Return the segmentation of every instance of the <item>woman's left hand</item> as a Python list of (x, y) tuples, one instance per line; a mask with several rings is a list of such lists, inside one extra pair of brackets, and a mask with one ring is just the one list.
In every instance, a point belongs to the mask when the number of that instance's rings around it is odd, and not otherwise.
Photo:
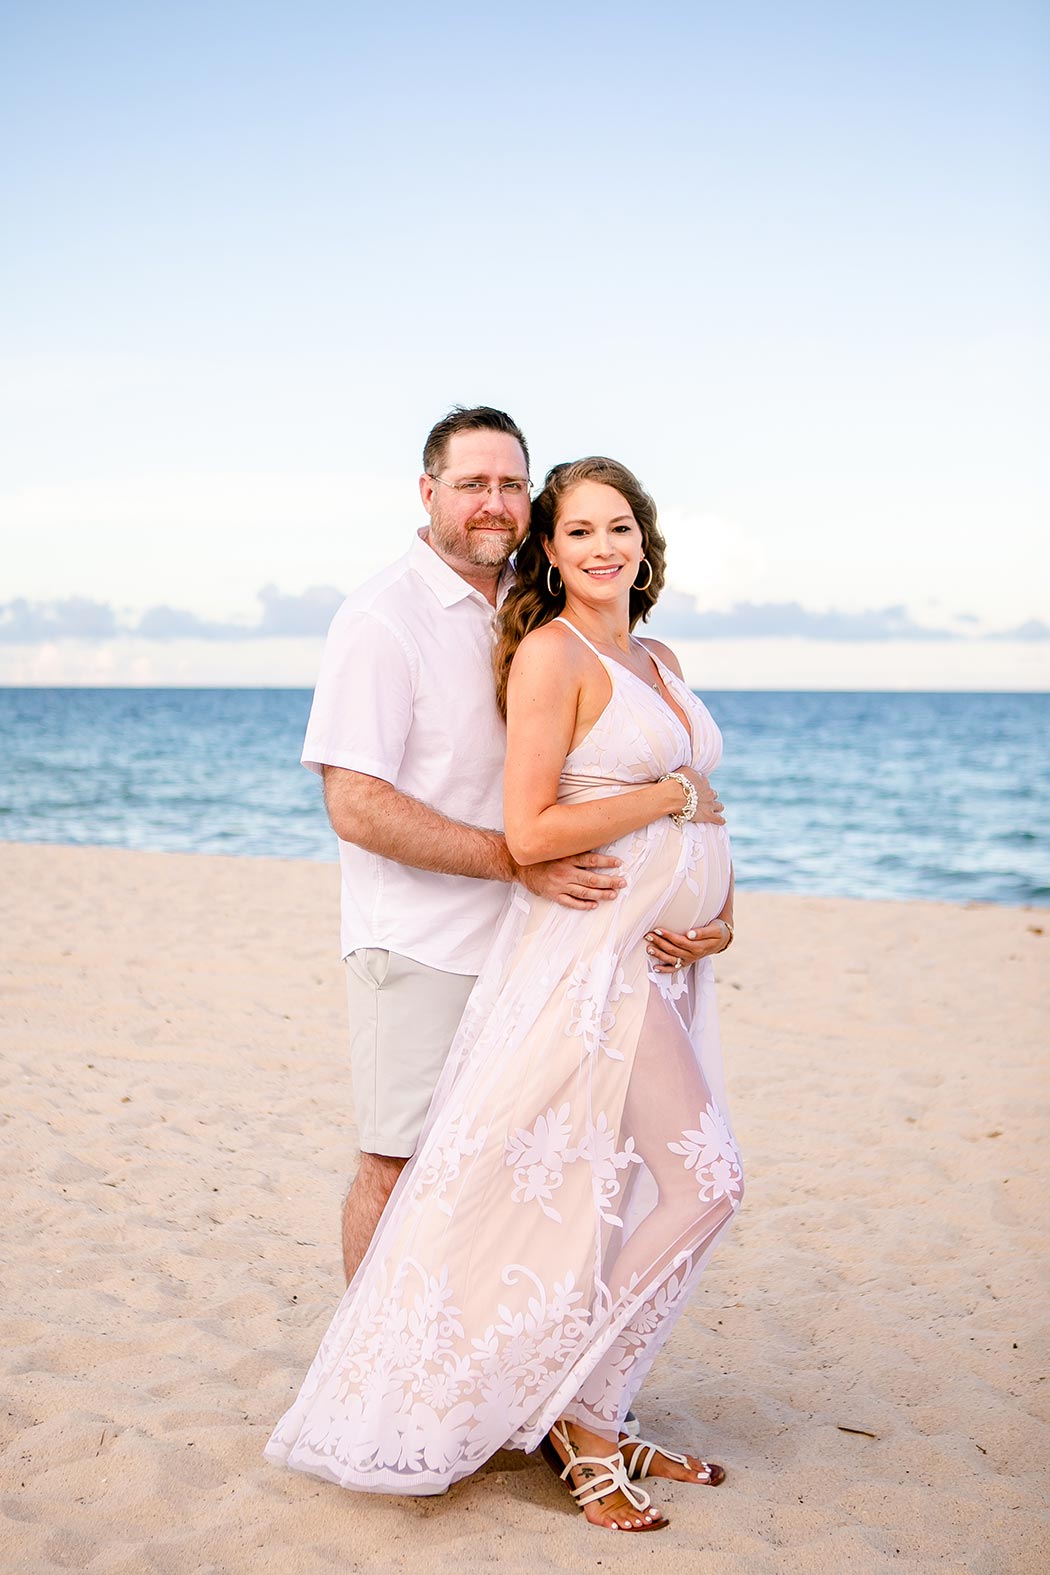
[(664, 930), (653, 930), (646, 935), (646, 948), (655, 971), (661, 973), (677, 972), (706, 957), (716, 955), (730, 944), (730, 935), (727, 924), (720, 919), (716, 919), (709, 924), (692, 929), (683, 935)]

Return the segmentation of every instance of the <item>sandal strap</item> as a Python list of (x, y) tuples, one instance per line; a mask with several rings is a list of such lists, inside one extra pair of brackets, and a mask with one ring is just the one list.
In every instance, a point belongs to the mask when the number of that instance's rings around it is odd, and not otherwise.
[[(617, 1489), (636, 1510), (643, 1511), (651, 1508), (651, 1498), (645, 1491), (635, 1487), (629, 1477), (620, 1451), (609, 1457), (591, 1457), (578, 1454), (563, 1424), (557, 1422), (551, 1430), (551, 1436), (564, 1450), (568, 1458), (560, 1474), (561, 1479), (567, 1482), (572, 1496), (581, 1509), (587, 1504), (608, 1496)], [(597, 1477), (574, 1487), (569, 1479), (576, 1465), (585, 1464), (602, 1468)]]
[(688, 1464), (687, 1458), (683, 1455), (672, 1452), (650, 1441), (639, 1437), (628, 1441), (621, 1447), (633, 1450), (629, 1465), (625, 1463), (629, 1478), (640, 1480), (648, 1476), (655, 1456), (660, 1456), (670, 1461), (684, 1465)]
[(635, 1487), (627, 1475), (621, 1457), (614, 1456), (606, 1458), (575, 1455), (570, 1464), (570, 1469), (585, 1464), (603, 1468), (595, 1477), (577, 1487), (570, 1486), (570, 1492), (581, 1509), (587, 1504), (606, 1497), (618, 1489), (630, 1504), (638, 1511), (647, 1510), (651, 1505), (651, 1498), (645, 1491)]

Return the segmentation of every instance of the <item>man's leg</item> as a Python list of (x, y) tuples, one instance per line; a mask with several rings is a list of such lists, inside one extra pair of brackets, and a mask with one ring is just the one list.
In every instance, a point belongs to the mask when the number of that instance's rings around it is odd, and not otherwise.
[(351, 1183), (344, 1202), (342, 1220), (342, 1241), (344, 1268), (347, 1284), (351, 1281), (367, 1250), (385, 1205), (407, 1160), (362, 1152), (358, 1171)]
[(351, 1067), (361, 1160), (344, 1202), (342, 1228), (344, 1266), (349, 1284), (366, 1253), (382, 1213), (401, 1172), (414, 1151), (443, 1065), (474, 981), (473, 977), (441, 971), (382, 948), (356, 951), (346, 959), (350, 1021)]

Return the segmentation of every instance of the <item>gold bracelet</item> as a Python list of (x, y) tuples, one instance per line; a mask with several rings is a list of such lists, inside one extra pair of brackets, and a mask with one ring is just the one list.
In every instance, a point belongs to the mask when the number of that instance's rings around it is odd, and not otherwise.
[(721, 922), (726, 928), (728, 932), (729, 938), (721, 950), (722, 953), (729, 948), (733, 941), (734, 937), (734, 925), (723, 917), (720, 917), (718, 922)]

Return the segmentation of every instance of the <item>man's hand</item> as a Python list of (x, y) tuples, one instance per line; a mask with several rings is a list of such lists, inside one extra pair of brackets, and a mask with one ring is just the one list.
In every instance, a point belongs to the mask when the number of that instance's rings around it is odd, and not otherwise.
[(595, 853), (585, 853), (579, 855), (517, 868), (517, 879), (531, 892), (575, 909), (595, 909), (599, 901), (615, 899), (627, 882), (614, 872), (622, 862), (618, 858)]

